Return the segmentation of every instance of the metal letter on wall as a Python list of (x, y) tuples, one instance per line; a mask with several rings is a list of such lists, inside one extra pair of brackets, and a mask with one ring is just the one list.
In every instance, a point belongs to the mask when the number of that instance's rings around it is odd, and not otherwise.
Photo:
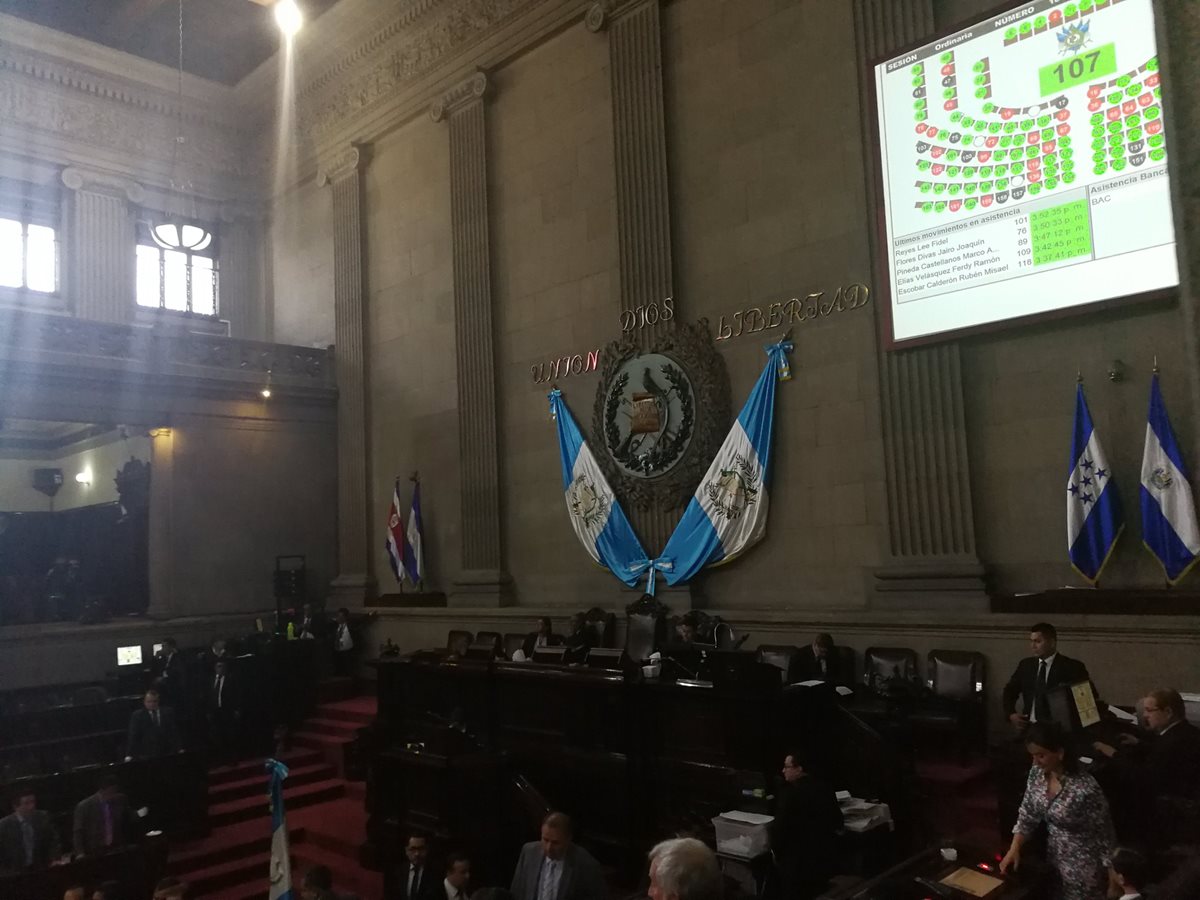
[(491, 87), (486, 73), (478, 72), (437, 99), (430, 108), (433, 120), (449, 122), (452, 249), (455, 315), (461, 494), (461, 568), (450, 595), (450, 605), (499, 606), (507, 601), (510, 578), (503, 568), (500, 513), (492, 301), (487, 183), (486, 95)]
[[(880, 353), (881, 404), (888, 505), (887, 561), (876, 573), (876, 588), (897, 601), (922, 606), (953, 604), (957, 610), (970, 603), (986, 609), (982, 568), (976, 552), (958, 343), (948, 342), (931, 347)], [(861, 72), (868, 78), (870, 62), (934, 33), (936, 27), (932, 0), (854, 0)], [(864, 135), (871, 135), (869, 102), (863, 97)], [(870, 202), (874, 209), (880, 200), (871, 190)], [(867, 180), (872, 189), (876, 181), (872, 171)]]
[(365, 253), (362, 201), (362, 172), (367, 162), (367, 148), (354, 143), (321, 166), (318, 182), (332, 187), (334, 255), (335, 348), (334, 362), (338, 392), (338, 574), (332, 585), (340, 604), (361, 605), (373, 591), (368, 513), (369, 481), (366, 420), (364, 333)]

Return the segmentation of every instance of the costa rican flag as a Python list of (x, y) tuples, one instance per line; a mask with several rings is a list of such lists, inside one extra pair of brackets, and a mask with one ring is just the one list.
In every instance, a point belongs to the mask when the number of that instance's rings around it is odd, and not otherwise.
[(401, 547), (404, 541), (404, 526), (399, 512), (398, 477), (394, 483), (393, 496), (388, 516), (386, 527), (385, 547), (392, 570), (397, 581), (401, 581), (404, 573)]
[(268, 790), (272, 823), (272, 837), (270, 854), (269, 885), (269, 900), (294, 900), (291, 881), (289, 837), (286, 822), (283, 794), (283, 781), (288, 777), (289, 771), (286, 765), (274, 759), (267, 759), (265, 765), (269, 778)]
[(1081, 383), (1077, 387), (1075, 416), (1067, 491), (1067, 545), (1071, 565), (1090, 583), (1095, 585), (1123, 529), (1123, 517), (1120, 499), (1112, 479), (1111, 470), (1092, 421)]
[(1162, 564), (1169, 584), (1173, 585), (1185, 576), (1200, 555), (1200, 534), (1191, 486), (1184, 460), (1170, 423), (1160, 390), (1158, 374), (1154, 373), (1152, 382), (1141, 474), (1140, 492), (1143, 538), (1145, 545)]
[(791, 379), (787, 356), (793, 345), (787, 339), (766, 347), (768, 360), (750, 395), (662, 553), (670, 565), (665, 577), (670, 585), (688, 581), (707, 566), (723, 564), (739, 556), (765, 536), (768, 516), (774, 405), (777, 381)]
[(408, 524), (401, 537), (402, 570), (412, 584), (419, 585), (423, 582), (425, 571), (423, 556), (423, 530), (420, 506), (420, 484), (415, 475), (412, 502)]

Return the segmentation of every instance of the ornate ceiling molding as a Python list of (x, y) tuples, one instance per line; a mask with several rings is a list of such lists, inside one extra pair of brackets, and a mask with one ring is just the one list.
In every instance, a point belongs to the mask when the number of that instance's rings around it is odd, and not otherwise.
[(61, 175), (61, 181), (67, 187), (73, 190), (84, 190), (95, 193), (105, 193), (117, 196), (123, 196), (130, 202), (140, 204), (145, 200), (146, 192), (142, 185), (132, 180), (110, 173), (71, 166), (64, 169)]
[(339, 152), (322, 160), (318, 170), (318, 184), (323, 187), (327, 186), (357, 171), (361, 172), (369, 162), (370, 154), (368, 145), (356, 143), (352, 143), (342, 148)]
[(430, 114), (433, 121), (440, 122), (449, 115), (472, 102), (484, 98), (492, 89), (494, 83), (484, 71), (479, 70), (435, 99), (430, 106)]

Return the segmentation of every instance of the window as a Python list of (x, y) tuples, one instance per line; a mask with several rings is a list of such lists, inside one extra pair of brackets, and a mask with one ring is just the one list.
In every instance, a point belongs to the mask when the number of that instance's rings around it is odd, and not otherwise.
[(39, 221), (31, 214), (25, 214), (8, 208), (0, 210), (0, 287), (49, 294), (57, 293), (59, 251), (55, 227), (48, 223)]
[(212, 230), (197, 224), (161, 224), (154, 227), (143, 221), (138, 227), (138, 241), (136, 249), (136, 296), (138, 306), (214, 316), (218, 313), (218, 276), (216, 239)]

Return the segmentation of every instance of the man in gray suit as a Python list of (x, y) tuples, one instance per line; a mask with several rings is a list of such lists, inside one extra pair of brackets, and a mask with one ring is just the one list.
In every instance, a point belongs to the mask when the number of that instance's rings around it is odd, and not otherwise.
[(76, 856), (96, 856), (130, 843), (138, 829), (138, 821), (130, 809), (126, 797), (120, 793), (115, 776), (105, 775), (100, 778), (97, 792), (81, 801), (75, 808), (73, 826), (73, 843)]
[(47, 812), (36, 809), (36, 797), (33, 791), (19, 789), (12, 795), (12, 813), (0, 820), (0, 871), (18, 871), (50, 865), (58, 861), (61, 854), (59, 837)]
[(525, 843), (518, 860), (511, 885), (511, 892), (515, 900), (603, 900), (606, 893), (600, 866), (590, 853), (573, 842), (573, 828), (570, 818), (563, 813), (552, 812), (542, 821), (540, 841)]

